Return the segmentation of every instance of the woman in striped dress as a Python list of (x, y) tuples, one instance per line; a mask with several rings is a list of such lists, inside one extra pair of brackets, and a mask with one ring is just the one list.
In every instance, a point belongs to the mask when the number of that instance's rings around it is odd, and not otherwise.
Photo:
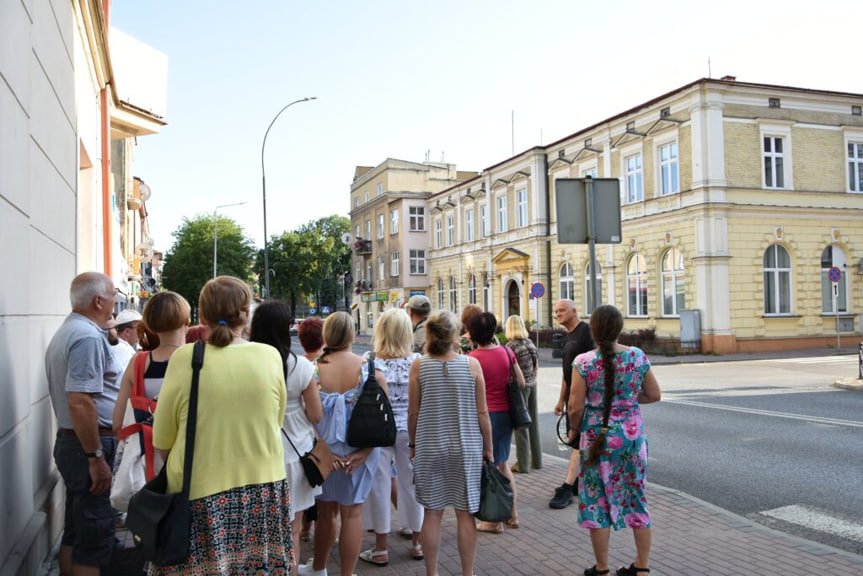
[(426, 356), (414, 361), (410, 370), (408, 419), (409, 445), (414, 462), (414, 475), (417, 501), (425, 507), (421, 538), (428, 575), (437, 575), (441, 522), (445, 507), (452, 507), (456, 510), (458, 542), (463, 576), (472, 576), (476, 549), (476, 528), (473, 515), (479, 507), (482, 460), (493, 459), (491, 425), (486, 404), (485, 387), (481, 368), (476, 360), (456, 353), (459, 334), (459, 325), (455, 315), (447, 311), (439, 311), (432, 314), (426, 323)]

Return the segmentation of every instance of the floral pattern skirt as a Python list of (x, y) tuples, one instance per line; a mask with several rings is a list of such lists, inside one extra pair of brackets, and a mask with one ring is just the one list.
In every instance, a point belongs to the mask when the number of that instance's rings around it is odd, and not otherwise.
[(186, 562), (175, 566), (159, 567), (150, 565), (148, 575), (184, 575), (188, 576), (221, 575), (288, 575), (294, 558), (290, 519), (290, 492), (286, 480), (276, 482), (240, 487), (192, 501), (191, 544), (191, 553)]

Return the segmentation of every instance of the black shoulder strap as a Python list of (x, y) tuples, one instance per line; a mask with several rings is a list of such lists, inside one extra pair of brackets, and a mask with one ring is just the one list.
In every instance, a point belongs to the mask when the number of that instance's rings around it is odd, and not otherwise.
[(183, 481), (182, 493), (188, 498), (190, 490), (195, 439), (200, 371), (203, 365), (206, 344), (204, 340), (195, 342), (192, 361), (193, 373), (189, 404), (186, 433)]
[(366, 381), (364, 384), (364, 388), (368, 387), (370, 383), (374, 383), (372, 385), (376, 386), (377, 382), (375, 373), (374, 356), (375, 358), (374, 352), (370, 352), (367, 361), (368, 369), (368, 373)]

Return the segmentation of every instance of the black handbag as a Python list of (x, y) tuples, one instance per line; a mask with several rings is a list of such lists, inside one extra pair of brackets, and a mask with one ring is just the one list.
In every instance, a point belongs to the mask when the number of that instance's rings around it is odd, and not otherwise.
[(514, 364), (508, 348), (505, 348), (510, 370), (510, 376), (508, 384), (508, 392), (510, 407), (510, 417), (513, 428), (517, 430), (529, 426), (532, 421), (527, 409), (522, 393), (515, 374)]
[(513, 517), (513, 493), (509, 478), (505, 477), (498, 467), (488, 460), (484, 460), (481, 478), (481, 487), (480, 506), (474, 516), (484, 522), (504, 522)]
[(142, 549), (145, 558), (158, 566), (173, 566), (186, 561), (190, 553), (191, 510), (189, 499), (196, 426), (199, 380), (200, 371), (204, 361), (205, 342), (199, 341), (195, 343), (192, 361), (193, 371), (186, 436), (182, 492), (178, 493), (167, 493), (167, 465), (163, 466), (158, 475), (130, 498), (126, 520), (126, 526), (133, 535), (136, 545)]
[(368, 376), (363, 386), (359, 399), (354, 407), (348, 424), (347, 439), (347, 444), (356, 448), (379, 447), (389, 447), (395, 444), (397, 431), (393, 412), (387, 396), (376, 380), (374, 364), (374, 355), (370, 354), (368, 361)]

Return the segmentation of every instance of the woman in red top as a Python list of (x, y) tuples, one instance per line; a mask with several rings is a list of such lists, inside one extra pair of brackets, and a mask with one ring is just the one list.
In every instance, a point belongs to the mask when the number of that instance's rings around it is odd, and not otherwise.
[[(497, 322), (493, 314), (484, 312), (471, 319), (468, 328), (470, 340), (478, 347), (468, 355), (477, 359), (481, 367), (486, 384), (486, 396), (492, 427), (494, 463), (510, 481), (513, 491), (513, 516), (506, 523), (511, 528), (519, 528), (515, 480), (508, 464), (513, 432), (513, 428), (510, 417), (510, 406), (508, 392), (508, 385), (510, 378), (510, 366), (512, 365), (520, 388), (525, 386), (525, 380), (513, 352), (495, 342)], [(484, 532), (503, 533), (503, 523), (494, 523), (482, 522), (478, 529)]]

